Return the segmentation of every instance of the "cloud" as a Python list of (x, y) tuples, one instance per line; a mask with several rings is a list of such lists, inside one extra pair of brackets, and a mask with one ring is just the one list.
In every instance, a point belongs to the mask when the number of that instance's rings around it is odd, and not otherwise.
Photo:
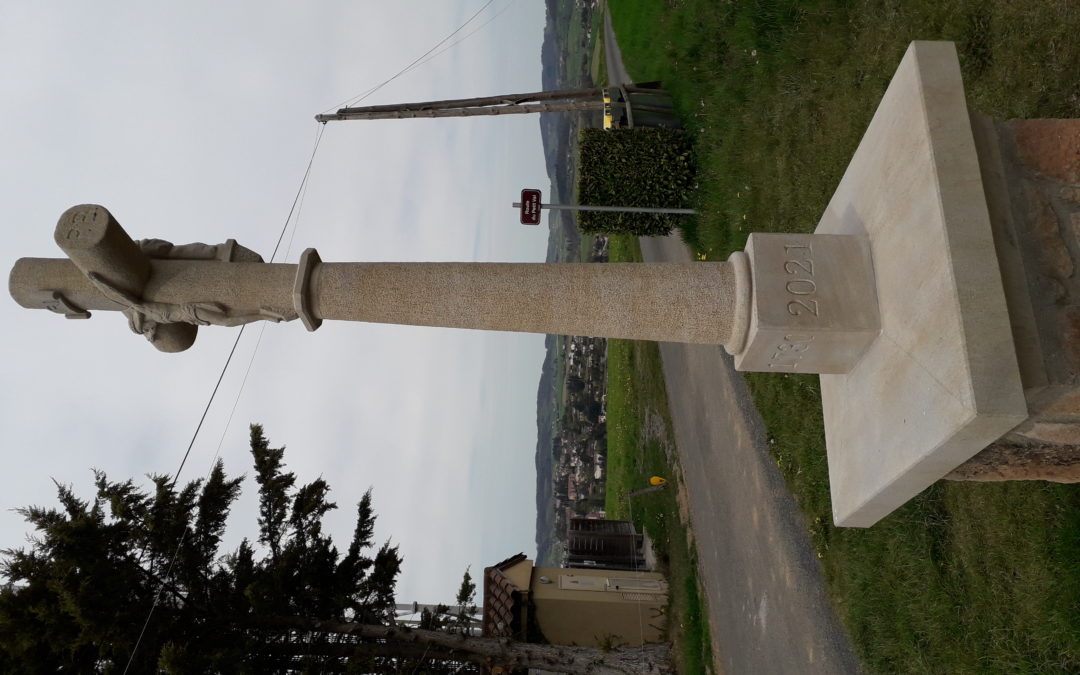
[[(8, 221), (0, 261), (9, 267), (19, 256), (58, 256), (50, 231), (60, 213), (74, 203), (93, 202), (108, 206), (132, 236), (215, 243), (231, 237), (269, 257), (310, 156), (317, 128), (312, 115), (387, 78), (451, 31), (483, 3), (187, 3), (172, 5), (8, 2), (0, 32), (0, 76), (3, 80), (0, 175), (8, 189)], [(532, 542), (535, 430), (533, 405), (543, 346), (537, 336), (492, 336), (470, 331), (332, 323), (311, 334), (297, 323), (267, 326), (246, 386), (236, 399), (260, 327), (247, 329), (180, 479), (201, 478), (219, 445), (229, 473), (250, 475), (230, 523), (228, 546), (255, 535), (255, 497), (247, 448), (247, 423), (262, 422), (272, 443), (288, 445), (287, 462), (303, 483), (324, 475), (340, 508), (327, 520), (341, 547), (351, 535), (354, 503), (373, 485), (381, 540), (392, 535), (407, 555), (401, 594), (421, 600), (450, 599), (466, 564), (478, 570), (517, 550), (521, 532)], [(0, 534), (5, 546), (18, 545), (26, 528), (11, 507), (54, 503), (53, 475), (87, 495), (91, 465), (120, 478), (175, 471), (237, 332), (203, 328), (192, 351), (162, 355), (129, 331), (122, 317), (102, 312), (83, 323), (1, 302), (0, 401), (5, 457), (17, 470), (5, 472), (0, 493)], [(311, 245), (327, 260), (542, 260), (547, 230), (520, 227), (509, 205), (521, 187), (546, 181), (537, 122), (472, 119), (328, 125), (314, 165), (289, 260)], [(538, 89), (544, 7), (517, 2), (492, 24), (368, 100), (380, 103)], [(489, 487), (515, 484), (518, 495)]]

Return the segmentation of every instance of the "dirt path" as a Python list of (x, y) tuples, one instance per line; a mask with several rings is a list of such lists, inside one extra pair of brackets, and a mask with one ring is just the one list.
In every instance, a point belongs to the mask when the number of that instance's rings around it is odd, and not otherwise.
[[(743, 378), (734, 371), (731, 358), (718, 346), (660, 343), (660, 347), (678, 451), (688, 497), (702, 580), (705, 589), (715, 658), (719, 671), (727, 674), (852, 673), (860, 671), (849, 641), (825, 594), (819, 564), (796, 505), (766, 447), (761, 421), (751, 402)], [(647, 262), (691, 260), (690, 252), (676, 236), (665, 238), (642, 238), (642, 251)], [(605, 15), (605, 40), (609, 82), (628, 81), (609, 20)]]

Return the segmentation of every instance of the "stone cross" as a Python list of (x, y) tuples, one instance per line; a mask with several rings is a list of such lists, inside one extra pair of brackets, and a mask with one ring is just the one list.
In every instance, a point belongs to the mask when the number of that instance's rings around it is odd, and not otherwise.
[[(304, 251), (298, 264), (269, 263), (232, 240), (216, 246), (201, 244), (174, 245), (161, 240), (132, 241), (109, 211), (98, 205), (78, 205), (63, 213), (54, 236), (67, 259), (22, 258), (12, 269), (9, 285), (12, 296), (23, 307), (50, 310), (71, 318), (88, 318), (92, 309), (122, 311), (134, 332), (142, 334), (159, 350), (178, 353), (193, 345), (199, 325), (235, 326), (258, 320), (289, 321), (298, 318), (313, 332), (326, 319), (725, 345), (741, 369), (806, 372), (838, 372), (876, 333), (876, 307), (867, 250), (857, 236), (756, 235), (746, 252), (736, 252), (725, 262), (577, 264), (423, 263), (325, 263), (313, 248)], [(841, 320), (845, 304), (867, 308), (845, 327)], [(753, 274), (755, 266), (766, 270), (765, 279)]]
[(746, 249), (721, 262), (674, 264), (495, 264), (323, 263), (313, 249), (305, 250), (299, 265), (269, 264), (231, 240), (217, 246), (131, 240), (103, 207), (79, 205), (62, 216), (55, 236), (68, 259), (21, 259), (10, 274), (10, 292), (21, 305), (86, 319), (91, 310), (117, 310), (159, 349), (179, 352), (192, 344), (198, 325), (302, 319), (310, 331), (330, 319), (722, 344), (739, 370), (819, 374), (834, 520), (840, 526), (870, 526), (942, 476), (1076, 480), (1080, 429), (1080, 256), (1075, 235), (1080, 215), (1080, 123), (1076, 120), (1018, 120), (999, 124), (967, 109), (955, 45), (943, 42), (914, 42), (909, 47), (814, 234), (750, 234)]

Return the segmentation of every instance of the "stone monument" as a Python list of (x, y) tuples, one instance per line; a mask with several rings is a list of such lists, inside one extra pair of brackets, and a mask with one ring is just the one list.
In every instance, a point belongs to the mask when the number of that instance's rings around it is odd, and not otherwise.
[[(130, 327), (164, 352), (179, 352), (191, 347), (200, 325), (234, 326), (258, 320), (285, 321), (300, 318), (309, 330), (317, 330), (325, 319), (718, 344), (739, 355), (744, 368), (771, 371), (845, 372), (877, 334), (872, 272), (864, 239), (845, 235), (755, 235), (754, 245), (725, 262), (640, 264), (324, 263), (314, 249), (305, 250), (298, 264), (264, 263), (256, 254), (230, 240), (222, 245), (189, 244), (178, 246), (159, 240), (133, 241), (110, 212), (100, 205), (80, 205), (63, 213), (54, 238), (68, 259), (22, 258), (15, 265), (8, 280), (11, 294), (22, 307), (47, 309), (72, 318), (89, 318), (91, 310), (121, 310), (128, 318)], [(778, 282), (786, 301), (768, 304), (750, 290), (756, 285), (771, 289), (769, 279), (755, 279), (753, 268), (767, 269), (775, 263), (790, 270), (789, 280)], [(842, 313), (834, 308), (845, 304), (859, 309)]]
[[(131, 328), (164, 352), (180, 352), (192, 346), (199, 326), (301, 319), (308, 330), (318, 330), (324, 319), (722, 344), (741, 371), (820, 373), (835, 524), (869, 526), (940, 478), (1069, 478), (1078, 472), (1054, 471), (1080, 455), (1080, 287), (1073, 260), (1080, 250), (1080, 128), (1076, 121), (991, 122), (967, 111), (957, 57), (952, 43), (916, 42), (909, 48), (815, 234), (752, 234), (745, 249), (723, 262), (635, 264), (331, 263), (308, 248), (297, 265), (266, 262), (232, 240), (218, 246), (132, 240), (104, 207), (76, 205), (61, 216), (54, 238), (68, 258), (18, 260), (10, 275), (10, 293), (22, 307), (48, 309), (72, 319), (89, 317), (92, 309), (125, 313)], [(1035, 473), (1014, 475), (998, 470), (1006, 456), (1022, 456)]]

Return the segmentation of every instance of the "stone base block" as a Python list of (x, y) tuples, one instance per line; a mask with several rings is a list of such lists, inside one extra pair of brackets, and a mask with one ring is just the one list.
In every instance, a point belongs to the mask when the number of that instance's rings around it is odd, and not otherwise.
[(882, 333), (848, 374), (821, 376), (826, 439), (835, 524), (868, 527), (937, 481), (1026, 419), (1027, 409), (998, 260), (955, 48), (950, 42), (914, 42), (908, 50), (817, 229), (816, 233), (866, 235), (873, 257)]
[(734, 357), (736, 370), (767, 372), (841, 373), (849, 371), (880, 333), (880, 322), (869, 245), (867, 238), (853, 235), (782, 234), (755, 234), (750, 235), (745, 252), (749, 259), (753, 291), (750, 309), (750, 322), (745, 348)]
[(972, 122), (1006, 296), (1029, 417), (948, 477), (954, 479), (993, 480), (1002, 475), (1018, 478), (1074, 482), (1080, 478), (1080, 464), (1071, 467), (1066, 458), (1080, 457), (1080, 273), (1080, 148), (1080, 120), (1043, 119), (997, 122), (979, 114), (972, 114)]

